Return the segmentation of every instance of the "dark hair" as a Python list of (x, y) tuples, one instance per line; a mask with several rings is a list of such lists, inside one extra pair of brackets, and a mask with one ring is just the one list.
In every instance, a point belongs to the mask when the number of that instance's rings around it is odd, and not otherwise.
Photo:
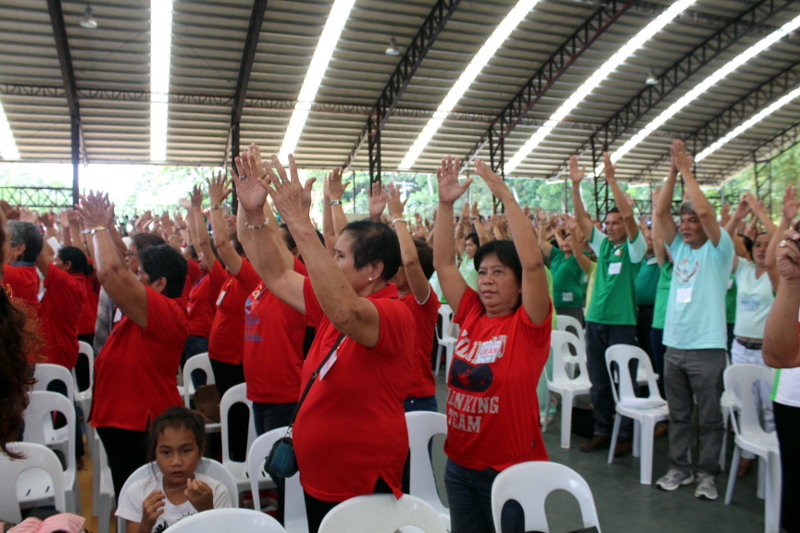
[(473, 260), (476, 271), (479, 269), (483, 259), (489, 255), (494, 254), (502, 264), (510, 268), (513, 272), (518, 282), (522, 283), (522, 266), (513, 241), (509, 240), (495, 240), (481, 246), (476, 252)]
[(465, 241), (467, 240), (471, 240), (476, 246), (480, 246), (480, 240), (478, 235), (476, 232), (472, 232), (465, 236)]
[[(287, 247), (290, 251), (296, 249), (297, 245), (288, 227), (284, 222), (278, 225), (283, 230), (282, 234), (284, 241)], [(323, 245), (325, 245), (325, 240), (322, 234), (319, 230), (315, 230), (318, 238)]]
[(414, 244), (415, 244), (420, 265), (427, 279), (431, 277), (435, 271), (433, 263), (433, 250), (423, 239), (414, 239)]
[(65, 263), (70, 262), (71, 264), (70, 273), (77, 273), (85, 275), (90, 275), (95, 269), (90, 265), (86, 256), (82, 250), (76, 247), (70, 246), (65, 246), (60, 249), (57, 255), (60, 260)]
[(229, 239), (234, 249), (239, 256), (243, 257), (245, 256), (245, 252), (238, 238), (238, 234), (234, 231), (229, 234)]
[(180, 429), (184, 429), (188, 430), (194, 434), (196, 441), (202, 455), (205, 445), (205, 424), (203, 418), (196, 413), (182, 406), (175, 406), (167, 409), (161, 414), (151, 423), (148, 435), (148, 443), (147, 450), (149, 461), (155, 460), (155, 454), (158, 443), (158, 438), (166, 428)]
[(620, 214), (620, 212), (619, 210), (616, 206), (611, 208), (607, 211), (606, 215), (616, 213), (616, 214)]
[(190, 243), (187, 247), (187, 250), (190, 257), (196, 261), (199, 260), (199, 257), (196, 249), (194, 245)]
[(354, 265), (357, 270), (378, 262), (383, 262), (382, 279), (387, 281), (394, 277), (402, 263), (399, 241), (396, 235), (388, 225), (368, 219), (349, 222), (343, 229), (341, 233), (348, 232), (353, 236), (351, 251), (354, 258)]
[(166, 243), (155, 246), (150, 246), (138, 252), (138, 256), (142, 269), (148, 276), (152, 283), (161, 278), (165, 278), (167, 282), (163, 294), (171, 299), (181, 296), (186, 281), (187, 261), (179, 252)]
[(753, 249), (754, 251), (755, 244), (758, 238), (762, 235), (769, 235), (765, 232), (759, 232), (755, 237), (755, 239), (751, 239), (745, 235), (741, 235), (747, 252), (751, 260), (754, 260)]
[(12, 220), (8, 224), (11, 234), (11, 245), (14, 246), (24, 244), (26, 248), (20, 260), (32, 263), (36, 261), (43, 247), (43, 237), (38, 227), (34, 223)]
[(152, 246), (156, 246), (166, 244), (163, 238), (153, 233), (137, 233), (131, 237), (133, 243), (136, 247), (137, 252)]

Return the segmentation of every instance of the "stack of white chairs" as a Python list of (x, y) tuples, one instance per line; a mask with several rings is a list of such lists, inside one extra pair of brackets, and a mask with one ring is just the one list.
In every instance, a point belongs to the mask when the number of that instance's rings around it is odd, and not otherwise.
[[(215, 383), (215, 379), (208, 354), (209, 353), (205, 352), (193, 356), (188, 359), (184, 365), (182, 372), (183, 386), (179, 388), (179, 392), (183, 395), (185, 408), (191, 408), (191, 402), (196, 392), (196, 388), (192, 379), (193, 372), (200, 371), (204, 373), (206, 377), (206, 384), (210, 385)], [(215, 433), (220, 432), (221, 423), (210, 422), (205, 425), (205, 433)]]
[[(41, 363), (37, 363), (34, 368), (34, 378), (36, 381), (33, 387), (33, 391), (48, 391), (49, 387), (55, 383), (61, 382), (67, 390), (63, 393), (70, 403), (75, 402), (76, 396), (76, 385), (72, 373), (64, 367), (60, 365)], [(57, 429), (51, 424), (48, 432), (49, 442), (42, 443), (66, 456), (68, 445), (68, 440), (74, 439), (74, 435), (69, 435), (66, 427), (63, 426)]]
[(15, 453), (21, 453), (24, 457), (20, 459), (12, 459), (4, 453), (0, 453), (0, 513), (4, 520), (18, 523), (22, 521), (19, 504), (21, 501), (20, 496), (30, 491), (41, 492), (41, 479), (45, 480), (47, 491), (47, 497), (54, 498), (56, 510), (63, 512), (67, 511), (65, 491), (65, 481), (60, 461), (54, 452), (42, 444), (27, 442), (8, 443), (8, 448)]
[(409, 494), (421, 499), (431, 506), (439, 515), (443, 525), (448, 532), (450, 529), (450, 516), (449, 509), (443, 505), (438, 494), (429, 445), (435, 435), (447, 435), (447, 425), (446, 416), (442, 413), (427, 411), (406, 412), (406, 419), (410, 451), (410, 459)]

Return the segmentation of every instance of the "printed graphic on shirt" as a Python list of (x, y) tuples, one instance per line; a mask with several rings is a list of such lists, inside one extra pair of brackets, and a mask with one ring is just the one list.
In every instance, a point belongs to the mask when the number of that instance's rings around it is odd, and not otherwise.
[(676, 278), (683, 283), (689, 283), (699, 271), (700, 265), (699, 259), (693, 259), (691, 263), (689, 258), (683, 258), (680, 262), (675, 264), (673, 271)]

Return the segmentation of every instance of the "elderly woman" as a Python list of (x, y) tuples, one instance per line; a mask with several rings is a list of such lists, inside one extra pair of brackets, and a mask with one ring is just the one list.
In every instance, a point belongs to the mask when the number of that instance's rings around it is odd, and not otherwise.
[[(454, 321), (461, 327), (448, 377), (447, 415), (448, 431), (445, 448), (448, 458), (445, 475), (453, 533), (493, 531), (491, 488), (494, 478), (505, 468), (524, 461), (548, 459), (538, 423), (539, 412), (536, 387), (549, 354), (552, 309), (542, 255), (531, 224), (500, 177), (482, 162), (476, 161), (475, 169), (494, 195), (504, 203), (514, 241), (492, 241), (480, 247), (473, 256), (477, 273), (477, 291), (470, 289), (453, 261), (454, 247), (452, 224), (453, 203), (468, 189), (471, 179), (459, 184), (458, 176), (459, 162), (447, 157), (437, 171), (439, 186), (439, 203), (434, 232), (434, 262), (444, 294), (455, 312)], [(522, 531), (523, 522), (517, 505), (503, 509), (503, 531)]]
[[(306, 316), (306, 322), (316, 328), (316, 336), (304, 363), (301, 384), (304, 388), (314, 380), (297, 413), (293, 434), (296, 456), (304, 491), (310, 533), (316, 532), (324, 515), (338, 503), (355, 496), (388, 491), (400, 497), (402, 470), (409, 451), (403, 405), (413, 374), (414, 362), (406, 340), (414, 337), (413, 318), (407, 305), (398, 299), (397, 288), (389, 282), (402, 262), (397, 236), (383, 223), (366, 220), (349, 223), (336, 239), (333, 259), (322, 244), (309, 217), (312, 179), (301, 185), (294, 162), (290, 155), (290, 177), (275, 157), (261, 169), (255, 146), (242, 155), (240, 175), (234, 179), (240, 203), (239, 216), (243, 246), (266, 286), (279, 298)], [(274, 223), (268, 222), (263, 212), (267, 190), (288, 227), (305, 262), (309, 278), (295, 271), (288, 261), (280, 260), (282, 244)]]
[(95, 380), (91, 422), (102, 441), (107, 454), (115, 491), (118, 496), (127, 477), (146, 461), (146, 431), (149, 423), (169, 407), (183, 405), (175, 382), (183, 348), (188, 332), (188, 321), (185, 309), (176, 300), (182, 293), (186, 278), (187, 262), (178, 251), (166, 244), (147, 247), (138, 252), (138, 271), (129, 271), (107, 229), (113, 224), (113, 207), (104, 196), (91, 194), (81, 200), (80, 211), (92, 233), (98, 278), (102, 286), (125, 316), (114, 326), (95, 363)]

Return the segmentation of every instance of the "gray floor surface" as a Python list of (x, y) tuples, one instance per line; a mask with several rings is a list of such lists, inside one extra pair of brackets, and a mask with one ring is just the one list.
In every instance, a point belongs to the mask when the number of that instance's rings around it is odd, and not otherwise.
[[(755, 467), (746, 478), (737, 480), (731, 506), (723, 503), (732, 449), (732, 434), (728, 439), (728, 450), (726, 470), (720, 474), (717, 480), (720, 495), (717, 501), (698, 500), (693, 496), (694, 486), (682, 487), (674, 492), (667, 492), (639, 483), (639, 459), (631, 456), (615, 459), (612, 465), (607, 464), (607, 453), (582, 453), (577, 446), (586, 439), (573, 433), (570, 450), (560, 448), (560, 410), (544, 435), (544, 440), (551, 461), (567, 465), (585, 478), (592, 490), (602, 531), (606, 533), (649, 533), (672, 532), (703, 533), (732, 532), (753, 533), (764, 531), (764, 502), (756, 497), (757, 476)], [(581, 528), (577, 502), (565, 492), (557, 492), (549, 497), (546, 506), (552, 533), (563, 533)], [(653, 482), (667, 471), (667, 436), (654, 441)], [(435, 439), (433, 461), (441, 496), (446, 505), (447, 500), (442, 478), (445, 458), (442, 448), (443, 440)], [(437, 397), (440, 411), (445, 412), (446, 388), (442, 375), (437, 377)]]

